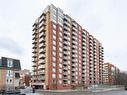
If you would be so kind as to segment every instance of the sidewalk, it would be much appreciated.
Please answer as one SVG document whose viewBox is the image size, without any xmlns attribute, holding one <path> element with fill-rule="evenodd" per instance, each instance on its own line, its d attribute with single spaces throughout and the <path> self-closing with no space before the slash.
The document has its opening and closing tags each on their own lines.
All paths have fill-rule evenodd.
<svg viewBox="0 0 127 95">
<path fill-rule="evenodd" d="M 116 90 L 121 90 L 125 88 L 93 88 L 95 89 L 90 89 L 76 90 L 71 90 L 73 89 L 65 90 L 36 90 L 36 92 L 55 92 L 53 93 L 57 92 L 59 93 L 62 92 L 60 93 L 67 92 L 80 92 L 78 91 L 82 92 L 80 91 L 87 92 L 102 92 Z"/>
<path fill-rule="evenodd" d="M 125 88 L 102 88 L 98 89 L 93 89 L 90 91 L 95 92 L 103 92 L 110 91 L 123 90 Z"/>
</svg>

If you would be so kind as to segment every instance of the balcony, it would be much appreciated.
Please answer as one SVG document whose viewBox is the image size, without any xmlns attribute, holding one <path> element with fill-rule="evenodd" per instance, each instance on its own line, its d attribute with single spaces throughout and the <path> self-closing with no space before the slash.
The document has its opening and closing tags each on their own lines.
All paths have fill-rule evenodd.
<svg viewBox="0 0 127 95">
<path fill-rule="evenodd" d="M 35 58 L 38 56 L 36 55 L 31 56 L 34 58 Z"/>
<path fill-rule="evenodd" d="M 34 45 L 32 48 L 32 49 L 36 49 L 38 47 Z"/>
<path fill-rule="evenodd" d="M 78 25 L 77 24 L 75 21 L 72 21 L 72 27 L 76 27 L 76 29 Z"/>
<path fill-rule="evenodd" d="M 34 62 L 34 63 L 38 61 L 35 59 L 33 59 L 32 62 Z"/>
<path fill-rule="evenodd" d="M 37 26 L 35 26 L 32 31 L 36 31 L 38 29 Z M 33 35 L 36 35 L 36 32 L 34 32 Z"/>
<path fill-rule="evenodd" d="M 36 76 L 32 76 L 31 80 L 37 80 Z"/>
<path fill-rule="evenodd" d="M 45 71 L 44 70 L 40 70 L 38 73 L 41 75 L 45 75 Z"/>
<path fill-rule="evenodd" d="M 66 21 L 63 22 L 65 26 L 70 27 L 70 23 Z"/>
<path fill-rule="evenodd" d="M 39 36 L 39 38 L 43 38 L 47 35 L 43 32 L 41 32 Z"/>
<path fill-rule="evenodd" d="M 31 52 L 34 54 L 38 53 L 37 52 L 37 50 L 35 49 Z"/>
<path fill-rule="evenodd" d="M 66 75 L 67 76 L 68 74 L 67 72 L 63 72 L 63 74 L 64 76 Z M 65 77 L 64 77 L 65 78 Z"/>
<path fill-rule="evenodd" d="M 40 65 L 38 68 L 41 70 L 45 69 L 45 65 Z"/>
<path fill-rule="evenodd" d="M 39 45 L 40 51 L 45 52 L 45 48 L 47 46 L 45 44 L 41 44 Z"/>
<path fill-rule="evenodd" d="M 41 48 L 39 52 L 41 54 L 45 54 L 46 50 Z"/>
<path fill-rule="evenodd" d="M 44 59 L 40 59 L 39 62 L 39 64 L 45 64 L 45 60 Z"/>
<path fill-rule="evenodd" d="M 68 31 L 69 33 L 70 29 L 70 28 L 66 26 L 64 26 L 64 31 Z"/>
<path fill-rule="evenodd" d="M 39 28 L 45 27 L 46 25 L 46 23 L 44 21 L 39 24 Z"/>
<path fill-rule="evenodd" d="M 68 41 L 68 37 L 66 36 L 64 36 L 64 41 Z"/>
<path fill-rule="evenodd" d="M 32 67 L 37 67 L 36 64 L 33 64 Z"/>
<path fill-rule="evenodd" d="M 40 17 L 39 21 L 41 24 L 41 22 L 46 20 L 45 15 L 46 14 L 42 14 Z"/>
<path fill-rule="evenodd" d="M 34 41 L 32 44 L 36 45 L 37 43 L 37 41 Z"/>
<path fill-rule="evenodd" d="M 70 22 L 70 18 L 65 15 L 64 17 L 64 21 L 68 22 L 69 24 Z"/>
<path fill-rule="evenodd" d="M 45 80 L 45 77 L 40 75 L 39 77 L 38 75 L 38 80 Z"/>
<path fill-rule="evenodd" d="M 44 43 L 45 42 L 45 38 L 41 38 L 40 40 L 39 38 L 39 43 Z"/>
<path fill-rule="evenodd" d="M 37 38 L 37 36 L 35 36 L 31 39 L 34 40 L 38 39 Z"/>
<path fill-rule="evenodd" d="M 40 54 L 39 59 L 44 59 L 45 57 L 45 55 L 44 54 Z"/>
<path fill-rule="evenodd" d="M 39 30 L 40 33 L 47 31 L 45 30 L 45 26 L 42 26 Z"/>
<path fill-rule="evenodd" d="M 78 30 L 74 27 L 72 27 L 72 31 L 78 32 L 76 31 Z"/>
</svg>

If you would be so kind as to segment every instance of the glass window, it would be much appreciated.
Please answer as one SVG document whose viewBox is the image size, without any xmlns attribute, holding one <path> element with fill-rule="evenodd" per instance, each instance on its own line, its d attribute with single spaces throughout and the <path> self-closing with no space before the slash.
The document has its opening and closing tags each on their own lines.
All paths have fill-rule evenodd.
<svg viewBox="0 0 127 95">
<path fill-rule="evenodd" d="M 59 69 L 59 72 L 62 73 L 62 69 Z"/>
<path fill-rule="evenodd" d="M 53 61 L 56 61 L 56 57 L 53 57 Z"/>
<path fill-rule="evenodd" d="M 54 24 L 53 23 L 53 28 L 56 29 L 56 25 Z"/>
<path fill-rule="evenodd" d="M 56 78 L 56 75 L 54 74 L 52 74 L 52 78 Z"/>
<path fill-rule="evenodd" d="M 62 27 L 59 27 L 60 31 L 63 31 Z"/>
<path fill-rule="evenodd" d="M 62 47 L 62 43 L 60 42 L 59 41 L 59 46 Z"/>
<path fill-rule="evenodd" d="M 60 63 L 62 63 L 62 58 L 59 58 Z"/>
<path fill-rule="evenodd" d="M 53 30 L 53 34 L 56 35 L 56 30 Z"/>
<path fill-rule="evenodd" d="M 53 52 L 53 56 L 56 56 L 56 52 L 54 50 Z"/>
<path fill-rule="evenodd" d="M 59 80 L 59 84 L 62 84 L 62 80 Z"/>
<path fill-rule="evenodd" d="M 68 84 L 70 84 L 70 81 L 68 81 Z"/>
<path fill-rule="evenodd" d="M 59 34 L 62 38 L 62 33 L 60 32 L 59 33 Z"/>
<path fill-rule="evenodd" d="M 59 47 L 59 51 L 62 52 L 62 48 Z"/>
<path fill-rule="evenodd" d="M 53 36 L 53 40 L 56 40 L 56 36 L 54 34 Z"/>
<path fill-rule="evenodd" d="M 59 56 L 62 57 L 62 53 L 59 53 Z"/>
<path fill-rule="evenodd" d="M 56 72 L 56 70 L 57 69 L 53 68 L 53 72 Z"/>
<path fill-rule="evenodd" d="M 60 42 L 62 42 L 62 37 L 59 37 Z"/>
<path fill-rule="evenodd" d="M 13 76 L 13 72 L 11 70 L 7 70 L 6 76 L 8 77 L 12 77 Z"/>
<path fill-rule="evenodd" d="M 62 68 L 62 64 L 59 64 L 59 67 Z"/>
<path fill-rule="evenodd" d="M 56 63 L 52 63 L 54 67 L 56 67 Z"/>
<path fill-rule="evenodd" d="M 57 47 L 53 46 L 53 50 L 56 50 L 56 48 Z"/>
<path fill-rule="evenodd" d="M 11 59 L 7 59 L 7 63 L 8 67 L 12 67 L 13 63 L 13 60 Z"/>
<path fill-rule="evenodd" d="M 62 77 L 62 75 L 60 73 L 59 76 L 60 80 Z"/>
</svg>

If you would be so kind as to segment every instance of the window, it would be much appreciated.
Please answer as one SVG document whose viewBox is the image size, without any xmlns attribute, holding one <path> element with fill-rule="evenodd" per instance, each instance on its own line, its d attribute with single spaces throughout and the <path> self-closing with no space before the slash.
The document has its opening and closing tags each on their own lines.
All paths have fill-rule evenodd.
<svg viewBox="0 0 127 95">
<path fill-rule="evenodd" d="M 52 63 L 54 67 L 56 67 L 56 63 Z"/>
<path fill-rule="evenodd" d="M 62 38 L 60 36 L 59 38 L 60 42 L 62 42 Z M 59 42 L 59 44 L 60 44 L 60 43 Z"/>
<path fill-rule="evenodd" d="M 53 34 L 56 35 L 56 30 L 53 30 Z"/>
<path fill-rule="evenodd" d="M 56 48 L 57 47 L 53 46 L 53 50 L 56 50 Z"/>
<path fill-rule="evenodd" d="M 62 43 L 60 42 L 59 41 L 59 46 L 62 47 Z"/>
<path fill-rule="evenodd" d="M 53 23 L 53 28 L 56 29 L 56 25 L 54 24 Z"/>
<path fill-rule="evenodd" d="M 62 84 L 62 80 L 59 80 L 59 84 Z"/>
<path fill-rule="evenodd" d="M 68 84 L 70 84 L 70 81 L 68 81 Z"/>
<path fill-rule="evenodd" d="M 53 61 L 56 61 L 56 57 L 53 57 Z"/>
<path fill-rule="evenodd" d="M 62 53 L 59 53 L 59 56 L 62 57 Z"/>
<path fill-rule="evenodd" d="M 59 73 L 62 73 L 62 69 L 59 69 Z"/>
<path fill-rule="evenodd" d="M 53 56 L 56 56 L 56 52 L 54 50 L 53 52 Z"/>
<path fill-rule="evenodd" d="M 7 59 L 7 63 L 8 67 L 12 67 L 13 63 L 13 60 L 11 59 Z"/>
<path fill-rule="evenodd" d="M 53 34 L 53 39 L 56 40 L 56 36 L 54 35 Z"/>
<path fill-rule="evenodd" d="M 15 73 L 15 78 L 20 78 L 20 74 L 19 73 Z"/>
<path fill-rule="evenodd" d="M 59 58 L 59 62 L 62 63 L 62 58 Z"/>
<path fill-rule="evenodd" d="M 62 64 L 59 64 L 59 67 L 62 68 Z"/>
<path fill-rule="evenodd" d="M 53 68 L 53 72 L 56 72 L 56 70 L 57 69 Z"/>
<path fill-rule="evenodd" d="M 6 76 L 11 77 L 13 76 L 13 72 L 11 70 L 7 70 Z"/>
<path fill-rule="evenodd" d="M 62 27 L 63 25 L 63 19 L 59 17 L 58 18 L 58 22 Z"/>
<path fill-rule="evenodd" d="M 59 34 L 62 38 L 62 33 L 60 32 L 59 33 Z"/>
<path fill-rule="evenodd" d="M 59 51 L 62 52 L 62 48 L 59 48 Z"/>
<path fill-rule="evenodd" d="M 68 79 L 70 79 L 70 76 L 68 76 Z"/>
<path fill-rule="evenodd" d="M 52 78 L 56 78 L 56 75 L 54 74 L 52 74 Z"/>
<path fill-rule="evenodd" d="M 64 30 L 62 28 L 62 27 L 59 27 L 60 31 Z"/>
<path fill-rule="evenodd" d="M 62 75 L 60 73 L 59 76 L 60 80 L 62 77 Z"/>
</svg>

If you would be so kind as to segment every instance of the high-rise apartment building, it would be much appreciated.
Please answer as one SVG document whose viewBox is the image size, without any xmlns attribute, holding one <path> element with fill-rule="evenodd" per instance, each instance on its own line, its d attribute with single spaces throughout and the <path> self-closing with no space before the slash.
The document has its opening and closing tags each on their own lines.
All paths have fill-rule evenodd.
<svg viewBox="0 0 127 95">
<path fill-rule="evenodd" d="M 33 64 L 32 85 L 36 87 L 34 88 L 51 89 L 69 89 L 83 86 L 83 87 L 96 84 L 101 84 L 102 82 L 102 74 L 103 54 L 103 48 L 98 40 L 96 39 L 91 35 L 76 22 L 76 21 L 66 14 L 64 14 L 62 10 L 59 8 L 57 8 L 53 5 L 51 5 L 47 7 L 46 8 L 41 15 L 37 19 L 33 25 Z"/>
<path fill-rule="evenodd" d="M 116 77 L 118 73 L 119 75 L 120 70 L 114 65 L 110 63 L 104 63 L 103 66 L 103 84 L 115 85 L 116 83 Z"/>
</svg>

